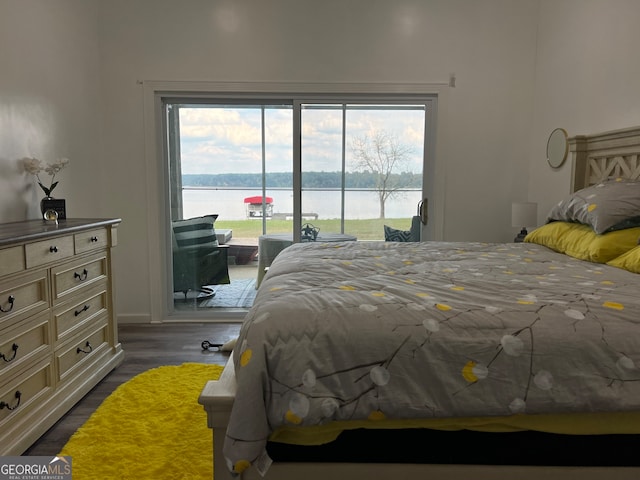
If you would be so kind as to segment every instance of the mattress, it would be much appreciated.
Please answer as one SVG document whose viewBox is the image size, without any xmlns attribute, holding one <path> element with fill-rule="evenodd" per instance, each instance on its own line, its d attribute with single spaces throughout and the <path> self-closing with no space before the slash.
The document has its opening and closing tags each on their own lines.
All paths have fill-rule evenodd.
<svg viewBox="0 0 640 480">
<path fill-rule="evenodd" d="M 618 422 L 596 421 L 587 432 L 581 422 L 561 422 L 569 433 L 615 433 L 619 427 L 627 433 L 640 433 L 637 414 L 640 410 L 640 355 L 638 275 L 604 265 L 581 261 L 533 244 L 348 242 L 295 244 L 281 252 L 272 265 L 243 324 L 234 355 L 237 389 L 223 450 L 229 467 L 236 472 L 265 459 L 267 440 L 286 434 L 286 442 L 314 444 L 331 441 L 345 428 L 393 428 L 397 422 L 416 427 L 427 421 L 451 423 L 465 429 L 465 421 L 486 423 L 506 429 L 531 428 L 544 431 L 546 427 L 530 423 L 536 416 L 605 414 L 630 415 L 633 420 Z M 524 428 L 510 425 L 519 419 L 525 422 Z"/>
</svg>

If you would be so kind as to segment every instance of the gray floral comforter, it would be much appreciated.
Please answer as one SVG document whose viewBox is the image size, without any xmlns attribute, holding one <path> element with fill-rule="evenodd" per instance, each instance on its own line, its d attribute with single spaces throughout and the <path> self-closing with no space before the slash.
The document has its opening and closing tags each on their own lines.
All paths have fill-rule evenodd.
<svg viewBox="0 0 640 480">
<path fill-rule="evenodd" d="M 296 244 L 284 250 L 272 265 L 243 324 L 234 355 L 238 389 L 223 450 L 229 467 L 236 472 L 264 459 L 266 441 L 272 432 L 283 425 L 311 426 L 339 420 L 404 419 L 467 416 L 507 416 L 518 413 L 587 412 L 640 410 L 640 276 L 620 269 L 581 261 L 532 244 L 346 242 Z"/>
</svg>

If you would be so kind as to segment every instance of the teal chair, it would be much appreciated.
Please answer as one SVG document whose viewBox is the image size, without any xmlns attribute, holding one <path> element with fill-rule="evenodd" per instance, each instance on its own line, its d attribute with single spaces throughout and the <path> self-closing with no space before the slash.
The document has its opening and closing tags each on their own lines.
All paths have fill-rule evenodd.
<svg viewBox="0 0 640 480">
<path fill-rule="evenodd" d="M 180 292 L 184 295 L 184 299 L 188 299 L 190 292 L 197 298 L 215 295 L 215 291 L 209 286 L 230 283 L 228 268 L 228 246 L 219 245 L 215 233 L 214 225 L 217 215 L 209 215 L 183 220 L 172 221 L 173 285 L 173 292 Z"/>
</svg>

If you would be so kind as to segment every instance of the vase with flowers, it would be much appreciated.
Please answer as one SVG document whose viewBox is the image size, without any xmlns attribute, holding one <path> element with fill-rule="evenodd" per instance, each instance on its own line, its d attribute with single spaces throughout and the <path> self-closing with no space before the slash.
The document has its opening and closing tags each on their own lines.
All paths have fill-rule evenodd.
<svg viewBox="0 0 640 480">
<path fill-rule="evenodd" d="M 40 205 L 42 213 L 44 213 L 45 207 L 45 203 L 49 200 L 53 200 L 52 193 L 59 182 L 55 180 L 56 175 L 69 164 L 69 159 L 65 158 L 59 158 L 54 162 L 43 165 L 40 159 L 33 158 L 22 158 L 22 164 L 26 172 L 35 176 L 38 184 L 46 196 L 41 201 Z M 51 177 L 47 187 L 45 185 L 39 176 L 44 172 Z"/>
</svg>

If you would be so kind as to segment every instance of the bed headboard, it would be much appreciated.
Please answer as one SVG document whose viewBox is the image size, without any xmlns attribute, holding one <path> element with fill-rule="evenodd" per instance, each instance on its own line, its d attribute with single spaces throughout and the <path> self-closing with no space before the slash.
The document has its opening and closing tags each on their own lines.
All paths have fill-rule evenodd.
<svg viewBox="0 0 640 480">
<path fill-rule="evenodd" d="M 609 177 L 618 176 L 631 179 L 640 179 L 640 126 L 589 135 L 580 135 L 569 138 L 569 149 L 572 155 L 572 179 L 571 192 L 575 191 L 603 180 Z"/>
</svg>

